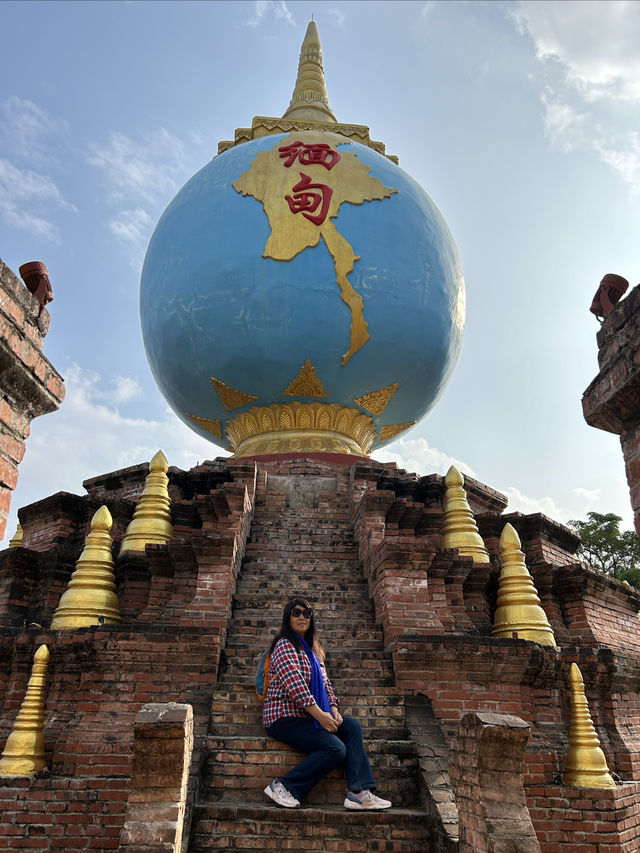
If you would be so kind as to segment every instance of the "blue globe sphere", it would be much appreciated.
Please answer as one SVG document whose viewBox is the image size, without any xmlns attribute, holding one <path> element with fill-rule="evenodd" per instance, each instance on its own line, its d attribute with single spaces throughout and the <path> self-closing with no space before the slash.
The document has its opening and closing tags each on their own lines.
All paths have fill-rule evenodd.
<svg viewBox="0 0 640 853">
<path fill-rule="evenodd" d="M 263 203 L 233 187 L 261 153 L 291 144 L 292 135 L 271 135 L 233 147 L 213 159 L 182 188 L 162 215 L 148 247 L 141 280 L 141 321 L 147 357 L 158 386 L 173 410 L 193 430 L 223 447 L 230 448 L 224 425 L 240 412 L 256 407 L 316 399 L 362 411 L 371 417 L 377 431 L 373 447 L 383 445 L 424 416 L 437 401 L 457 361 L 464 324 L 464 283 L 456 247 L 442 216 L 423 189 L 392 161 L 368 147 L 331 133 L 333 151 L 352 153 L 389 192 L 387 197 L 355 203 L 342 202 L 332 224 L 357 258 L 347 281 L 362 298 L 362 314 L 370 337 L 345 360 L 354 312 L 342 299 L 334 257 L 323 239 L 286 260 L 263 256 L 273 228 Z M 292 395 L 291 383 L 309 362 L 325 394 Z M 326 167 L 313 169 L 301 159 L 290 169 L 292 182 L 311 174 L 317 188 L 328 175 Z M 369 394 L 386 388 L 384 405 L 371 405 Z M 222 386 L 242 393 L 231 401 L 217 392 Z M 221 421 L 220 436 L 213 435 L 206 422 Z M 290 202 L 291 219 L 304 210 Z M 274 169 L 287 165 L 276 153 Z M 312 135 L 322 143 L 322 131 Z"/>
</svg>

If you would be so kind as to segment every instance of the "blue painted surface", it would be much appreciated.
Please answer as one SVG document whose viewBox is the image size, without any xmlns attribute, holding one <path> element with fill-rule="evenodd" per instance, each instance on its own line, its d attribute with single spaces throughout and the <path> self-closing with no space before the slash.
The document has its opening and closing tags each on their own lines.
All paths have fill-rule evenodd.
<svg viewBox="0 0 640 853">
<path fill-rule="evenodd" d="M 464 285 L 456 247 L 442 216 L 423 189 L 395 164 L 371 149 L 357 143 L 346 144 L 385 186 L 399 189 L 389 198 L 356 205 L 343 203 L 334 224 L 360 257 L 348 279 L 364 300 L 364 315 L 371 338 L 342 368 L 340 360 L 349 347 L 350 311 L 340 298 L 333 261 L 323 241 L 286 262 L 261 257 L 271 229 L 261 203 L 234 190 L 231 183 L 249 168 L 258 151 L 274 148 L 287 134 L 265 137 L 228 150 L 211 161 L 183 187 L 161 217 L 150 242 L 142 272 L 141 295 L 142 331 L 149 364 L 161 391 L 178 416 L 193 430 L 222 446 L 229 447 L 196 425 L 186 413 L 225 421 L 243 409 L 296 399 L 281 394 L 309 358 L 329 397 L 322 400 L 354 407 L 353 398 L 399 381 L 400 387 L 375 424 L 398 424 L 421 419 L 435 403 L 452 371 L 460 349 L 464 316 Z M 230 413 L 225 409 L 209 381 L 212 376 L 259 399 Z"/>
</svg>

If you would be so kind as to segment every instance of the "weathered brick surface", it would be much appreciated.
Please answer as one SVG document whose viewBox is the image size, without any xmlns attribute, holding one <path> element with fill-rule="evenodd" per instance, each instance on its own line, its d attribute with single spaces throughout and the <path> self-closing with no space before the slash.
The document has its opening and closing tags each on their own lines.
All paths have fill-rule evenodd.
<svg viewBox="0 0 640 853">
<path fill-rule="evenodd" d="M 0 488 L 2 495 L 0 506 L 0 539 L 4 536 L 11 490 L 15 489 L 18 476 L 18 466 L 23 457 L 31 418 L 56 410 L 65 395 L 61 377 L 42 353 L 43 341 L 49 327 L 50 318 L 46 309 L 42 309 L 26 287 L 0 259 Z"/>
<path fill-rule="evenodd" d="M 186 813 L 188 780 L 193 748 L 193 714 L 191 706 L 174 703 L 150 704 L 143 706 L 136 716 L 134 724 L 133 760 L 126 813 L 121 838 L 120 850 L 124 853 L 155 853 L 160 848 L 176 853 L 181 852 Z"/>
<path fill-rule="evenodd" d="M 479 832 L 478 850 L 527 850 L 534 841 L 524 813 L 527 803 L 542 852 L 585 850 L 629 853 L 640 840 L 636 817 L 640 779 L 640 598 L 633 590 L 575 563 L 575 535 L 543 516 L 505 515 L 503 496 L 473 480 L 469 491 L 492 561 L 482 565 L 440 546 L 443 482 L 439 475 L 420 477 L 365 459 L 346 465 L 322 458 L 283 458 L 269 461 L 215 460 L 188 471 L 169 469 L 174 538 L 118 558 L 119 544 L 145 482 L 146 463 L 86 481 L 85 497 L 60 493 L 21 510 L 26 548 L 0 551 L 0 744 L 7 736 L 23 698 L 35 650 L 43 641 L 51 648 L 45 734 L 49 779 L 7 781 L 11 803 L 0 819 L 0 849 L 32 845 L 45 849 L 117 849 L 125 823 L 125 809 L 136 753 L 135 717 L 145 703 L 182 703 L 192 706 L 194 738 L 186 790 L 179 789 L 186 817 L 194 815 L 189 852 L 219 849 L 358 851 L 453 853 L 458 844 L 458 810 L 466 795 L 460 722 L 468 713 L 485 722 L 465 728 L 469 754 L 490 756 L 505 739 L 485 731 L 486 714 L 513 715 L 525 721 L 529 735 L 511 779 L 520 779 L 516 818 L 495 814 L 480 827 L 469 802 L 463 803 L 469 832 Z M 350 714 L 361 719 L 383 796 L 387 791 L 399 809 L 385 815 L 353 815 L 334 810 L 344 793 L 344 781 L 336 770 L 312 793 L 309 809 L 293 815 L 266 805 L 260 789 L 296 761 L 293 751 L 265 738 L 252 685 L 256 659 L 279 622 L 283 603 L 294 591 L 310 597 L 318 612 L 330 670 Z M 114 516 L 114 555 L 122 624 L 51 633 L 48 624 L 78 559 L 93 512 L 104 502 Z M 530 569 L 559 645 L 545 648 L 522 639 L 491 638 L 500 565 L 498 538 L 507 518 L 518 528 Z M 581 667 L 592 717 L 611 770 L 629 782 L 606 795 L 603 820 L 598 819 L 599 795 L 581 802 L 557 782 L 565 770 L 569 728 L 568 669 L 573 661 Z M 176 842 L 176 785 L 159 770 L 157 798 L 132 817 L 122 838 L 129 850 L 174 849 Z M 80 803 L 77 817 L 56 817 L 62 805 L 40 806 L 60 784 L 70 790 L 73 782 Z M 477 784 L 488 804 L 494 779 L 479 773 Z M 94 811 L 111 830 L 99 839 Z M 463 774 L 452 784 L 452 750 Z M 556 829 L 542 818 L 547 797 Z M 45 822 L 54 827 L 49 835 L 36 828 Z M 92 784 L 95 801 L 84 800 Z"/>
<path fill-rule="evenodd" d="M 460 840 L 459 853 L 492 853 L 496 851 L 519 853 L 540 853 L 540 848 L 526 804 L 523 786 L 525 751 L 529 726 L 517 716 L 486 712 L 467 714 L 461 719 L 457 735 L 453 741 L 450 756 L 449 771 L 456 798 L 459 817 Z"/>
<path fill-rule="evenodd" d="M 589 425 L 620 435 L 632 505 L 635 517 L 636 532 L 640 535 L 640 286 L 636 286 L 611 312 L 605 319 L 597 335 L 599 372 L 584 393 L 582 401 L 584 418 Z"/>
</svg>

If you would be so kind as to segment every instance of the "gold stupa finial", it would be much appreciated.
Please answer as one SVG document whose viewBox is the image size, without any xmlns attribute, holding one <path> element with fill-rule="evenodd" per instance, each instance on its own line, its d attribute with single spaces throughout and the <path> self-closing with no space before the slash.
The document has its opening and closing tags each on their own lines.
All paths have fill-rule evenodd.
<svg viewBox="0 0 640 853">
<path fill-rule="evenodd" d="M 44 710 L 46 678 L 50 655 L 47 645 L 41 645 L 35 653 L 31 674 L 23 701 L 0 758 L 0 776 L 31 776 L 45 767 L 44 748 Z"/>
<path fill-rule="evenodd" d="M 543 645 L 555 645 L 555 638 L 545 612 L 542 607 L 532 578 L 526 566 L 519 536 L 511 524 L 507 523 L 504 528 L 500 540 L 502 567 L 499 582 L 497 604 L 492 633 L 493 637 L 504 637 L 511 638 L 516 631 L 519 638 L 533 641 Z"/>
<path fill-rule="evenodd" d="M 110 533 L 113 521 L 107 506 L 101 506 L 93 516 L 90 531 L 86 538 L 84 548 L 69 582 L 68 588 L 62 596 L 53 617 L 51 628 L 55 630 L 83 627 L 104 623 L 120 623 L 119 605 L 117 596 L 111 547 L 112 541 Z"/>
<path fill-rule="evenodd" d="M 147 543 L 163 544 L 174 535 L 170 517 L 170 500 L 168 490 L 168 462 L 163 452 L 159 450 L 152 459 L 149 465 L 149 474 L 146 479 L 145 487 L 136 507 L 133 518 L 128 526 L 120 546 L 120 555 L 130 550 L 143 551 Z"/>
<path fill-rule="evenodd" d="M 583 679 L 579 668 L 574 662 L 570 669 L 569 679 L 571 695 L 571 715 L 567 769 L 563 779 L 566 785 L 591 788 L 615 788 L 615 783 L 609 771 L 590 713 L 585 693 Z"/>
<path fill-rule="evenodd" d="M 15 533 L 13 537 L 9 542 L 8 548 L 19 547 L 23 547 L 23 529 L 20 523 L 18 523 Z"/>
<path fill-rule="evenodd" d="M 442 548 L 457 548 L 460 554 L 473 557 L 474 562 L 489 563 L 490 559 L 482 538 L 479 533 L 473 514 L 468 503 L 464 487 L 464 479 L 461 473 L 452 465 L 446 475 L 444 481 L 446 489 L 444 500 L 444 513 L 442 533 Z"/>
<path fill-rule="evenodd" d="M 322 50 L 317 27 L 313 19 L 308 26 L 301 49 L 297 78 L 290 104 L 282 118 L 295 120 L 329 122 L 338 123 L 330 107 L 325 84 L 322 60 Z"/>
</svg>

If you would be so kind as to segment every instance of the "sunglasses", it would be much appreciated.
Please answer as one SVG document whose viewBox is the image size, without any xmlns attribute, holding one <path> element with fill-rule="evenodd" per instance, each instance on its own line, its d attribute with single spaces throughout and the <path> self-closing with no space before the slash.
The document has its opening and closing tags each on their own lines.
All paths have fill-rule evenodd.
<svg viewBox="0 0 640 853">
<path fill-rule="evenodd" d="M 313 609 L 306 608 L 294 607 L 291 611 L 291 616 L 295 618 L 302 616 L 306 619 L 311 619 L 313 613 Z"/>
</svg>

